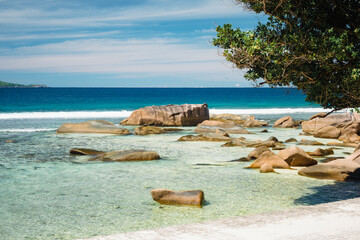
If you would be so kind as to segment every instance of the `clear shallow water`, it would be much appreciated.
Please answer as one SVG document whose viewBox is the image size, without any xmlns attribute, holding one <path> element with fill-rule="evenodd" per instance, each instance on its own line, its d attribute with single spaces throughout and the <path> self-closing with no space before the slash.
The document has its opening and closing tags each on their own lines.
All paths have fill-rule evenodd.
<svg viewBox="0 0 360 240">
<path fill-rule="evenodd" d="M 220 143 L 198 142 L 175 142 L 180 136 L 192 133 L 193 128 L 184 128 L 183 132 L 161 135 L 139 136 L 88 135 L 74 134 L 57 135 L 54 130 L 64 122 L 78 122 L 101 117 L 92 115 L 82 118 L 71 119 L 71 111 L 91 111 L 95 109 L 78 107 L 83 100 L 76 101 L 75 92 L 61 93 L 73 99 L 74 104 L 53 101 L 51 97 L 42 99 L 58 106 L 54 109 L 47 103 L 41 106 L 42 97 L 32 92 L 38 100 L 34 104 L 31 100 L 27 106 L 20 104 L 16 108 L 17 95 L 12 99 L 10 95 L 6 96 L 8 106 L 1 105 L 4 114 L 23 114 L 24 108 L 31 113 L 39 111 L 68 111 L 65 119 L 57 115 L 52 118 L 27 118 L 23 115 L 18 118 L 0 118 L 0 239 L 72 239 L 180 224 L 287 209 L 300 205 L 308 205 L 350 198 L 359 196 L 359 186 L 352 183 L 335 183 L 331 181 L 322 181 L 298 176 L 295 170 L 279 170 L 280 174 L 259 174 L 257 170 L 244 169 L 249 163 L 226 162 L 246 155 L 253 149 L 247 148 L 222 148 Z M 113 163 L 87 162 L 86 158 L 70 156 L 69 150 L 75 147 L 89 148 L 106 151 L 129 149 L 143 149 L 156 150 L 163 158 L 157 161 Z M 151 199 L 150 190 L 156 188 L 167 188 L 175 190 L 200 189 L 204 191 L 207 203 L 202 209 L 185 207 L 161 206 Z M 312 139 L 312 137 L 298 136 L 300 130 L 268 128 L 269 133 L 259 133 L 261 129 L 250 129 L 254 134 L 244 135 L 248 140 L 265 139 L 273 135 L 283 141 L 291 137 Z M 135 102 L 138 95 L 134 93 L 134 97 L 122 102 L 127 106 L 116 109 L 107 108 L 100 99 L 96 109 L 115 110 L 131 110 L 131 102 Z M 176 95 L 178 102 L 171 102 L 172 97 L 150 102 L 154 104 L 194 102 Z M 274 113 L 257 116 L 272 122 L 283 115 Z M 335 156 L 342 156 L 353 149 L 335 149 Z M 293 113 L 296 119 L 306 118 L 313 113 Z M 107 119 L 114 123 L 119 123 L 122 117 L 112 117 Z M 235 109 L 241 109 L 236 99 L 231 102 Z M 314 146 L 301 146 L 307 151 L 316 150 Z M 222 93 L 214 96 L 220 102 Z M 5 140 L 15 140 L 17 143 L 5 143 Z M 266 106 L 281 107 L 270 103 Z M 219 109 L 228 107 L 222 103 Z"/>
</svg>

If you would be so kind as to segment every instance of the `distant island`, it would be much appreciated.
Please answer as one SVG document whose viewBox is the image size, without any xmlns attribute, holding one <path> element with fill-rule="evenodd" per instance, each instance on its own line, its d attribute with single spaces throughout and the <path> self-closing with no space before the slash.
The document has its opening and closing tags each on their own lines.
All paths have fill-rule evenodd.
<svg viewBox="0 0 360 240">
<path fill-rule="evenodd" d="M 0 88 L 45 88 L 49 87 L 45 85 L 33 84 L 27 85 L 11 83 L 2 81 L 0 81 Z"/>
</svg>

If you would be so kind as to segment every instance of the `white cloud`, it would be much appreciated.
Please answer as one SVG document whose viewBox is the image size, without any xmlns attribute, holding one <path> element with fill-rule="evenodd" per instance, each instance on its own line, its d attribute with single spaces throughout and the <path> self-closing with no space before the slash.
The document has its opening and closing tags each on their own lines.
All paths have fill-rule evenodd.
<svg viewBox="0 0 360 240">
<path fill-rule="evenodd" d="M 7 56 L 0 56 L 0 70 L 7 71 L 19 71 L 67 73 L 132 73 L 136 74 L 140 73 L 163 74 L 184 74 L 201 73 L 205 74 L 229 71 L 228 67 L 223 66 L 224 59 L 220 56 L 214 48 L 193 43 L 184 43 L 178 39 L 138 39 L 120 40 L 98 39 L 87 39 L 62 42 L 63 43 L 48 44 L 30 47 L 24 47 L 18 48 L 8 53 Z"/>
</svg>

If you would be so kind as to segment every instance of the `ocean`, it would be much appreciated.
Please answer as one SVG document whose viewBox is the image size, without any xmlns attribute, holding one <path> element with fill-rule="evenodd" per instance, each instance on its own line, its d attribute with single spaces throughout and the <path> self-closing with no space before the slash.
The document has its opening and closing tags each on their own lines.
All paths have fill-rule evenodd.
<svg viewBox="0 0 360 240">
<path fill-rule="evenodd" d="M 56 134 L 56 129 L 65 122 L 80 122 L 92 119 L 104 119 L 117 124 L 135 109 L 151 105 L 207 103 L 211 113 L 251 114 L 270 123 L 283 116 L 290 115 L 297 120 L 306 119 L 317 112 L 324 111 L 321 107 L 304 102 L 305 96 L 295 89 L 243 88 L 54 88 L 20 89 L 0 89 L 0 239 L 73 239 L 175 225 L 288 209 L 301 205 L 310 205 L 358 196 L 359 188 L 353 184 L 319 180 L 298 176 L 296 170 L 278 170 L 279 174 L 259 174 L 258 170 L 246 169 L 248 162 L 230 162 L 246 155 L 253 149 L 235 147 L 231 148 L 220 147 L 221 143 L 213 142 L 176 142 L 181 136 L 193 133 L 194 127 L 183 127 L 182 131 L 167 134 L 142 136 L 121 136 L 97 134 Z M 144 149 L 158 151 L 162 160 L 145 162 L 88 162 L 85 157 L 71 156 L 68 151 L 72 148 L 88 148 L 105 151 L 133 149 Z M 163 188 L 177 190 L 202 189 L 205 193 L 206 205 L 202 208 L 163 206 L 151 200 L 150 189 Z M 265 139 L 274 136 L 283 141 L 291 137 L 313 140 L 313 136 L 298 136 L 302 129 L 275 129 L 267 127 L 248 129 L 252 134 L 243 135 L 247 140 Z M 353 149 L 335 149 L 335 155 L 340 156 Z M 303 146 L 306 151 L 314 151 L 316 146 Z M 134 126 L 126 126 L 130 131 L 134 132 Z M 260 133 L 264 129 L 268 129 L 268 133 Z M 7 139 L 15 142 L 6 143 Z M 322 139 L 324 143 L 330 140 Z"/>
</svg>

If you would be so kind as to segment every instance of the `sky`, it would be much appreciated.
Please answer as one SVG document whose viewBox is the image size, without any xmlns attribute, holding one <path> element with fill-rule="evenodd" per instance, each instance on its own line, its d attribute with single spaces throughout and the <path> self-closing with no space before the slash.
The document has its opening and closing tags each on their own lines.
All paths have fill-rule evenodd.
<svg viewBox="0 0 360 240">
<path fill-rule="evenodd" d="M 53 87 L 248 87 L 252 85 L 243 78 L 243 71 L 235 69 L 221 56 L 221 52 L 210 43 L 216 35 L 215 26 L 229 23 L 244 30 L 253 29 L 262 17 L 244 9 L 230 0 L 93 0 L 0 0 L 0 81 L 24 84 L 43 84 Z"/>
</svg>

